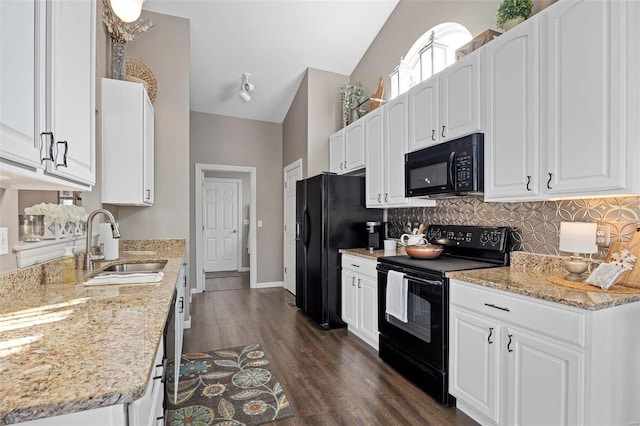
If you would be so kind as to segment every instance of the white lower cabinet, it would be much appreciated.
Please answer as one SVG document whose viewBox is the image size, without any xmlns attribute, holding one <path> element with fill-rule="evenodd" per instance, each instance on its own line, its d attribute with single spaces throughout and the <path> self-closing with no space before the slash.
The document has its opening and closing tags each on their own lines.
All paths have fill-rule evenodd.
<svg viewBox="0 0 640 426">
<path fill-rule="evenodd" d="M 164 399 L 164 386 L 163 379 L 164 375 L 163 360 L 163 353 L 164 343 L 162 338 L 154 361 L 154 365 L 145 394 L 139 399 L 128 405 L 128 410 L 129 426 L 154 426 L 163 425 L 165 420 L 163 403 Z"/>
<path fill-rule="evenodd" d="M 348 330 L 359 337 L 377 350 L 378 346 L 378 307 L 376 262 L 358 257 L 342 254 L 342 289 L 341 296 L 342 320 L 348 325 Z"/>
<path fill-rule="evenodd" d="M 594 311 L 583 310 L 452 279 L 450 285 L 449 367 L 450 371 L 449 392 L 456 397 L 458 408 L 480 423 L 486 425 L 620 425 L 636 424 L 640 419 L 640 408 L 636 402 L 640 396 L 640 374 L 635 357 L 640 347 L 640 340 L 635 326 L 640 320 L 640 303 L 635 303 Z"/>
</svg>

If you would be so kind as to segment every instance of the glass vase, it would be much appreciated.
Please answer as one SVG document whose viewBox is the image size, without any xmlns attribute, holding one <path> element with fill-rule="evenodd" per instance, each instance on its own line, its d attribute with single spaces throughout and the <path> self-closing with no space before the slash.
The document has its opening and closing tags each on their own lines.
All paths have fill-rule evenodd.
<svg viewBox="0 0 640 426">
<path fill-rule="evenodd" d="M 125 80 L 126 76 L 126 71 L 125 44 L 112 40 L 111 46 L 112 50 L 112 79 Z"/>
</svg>

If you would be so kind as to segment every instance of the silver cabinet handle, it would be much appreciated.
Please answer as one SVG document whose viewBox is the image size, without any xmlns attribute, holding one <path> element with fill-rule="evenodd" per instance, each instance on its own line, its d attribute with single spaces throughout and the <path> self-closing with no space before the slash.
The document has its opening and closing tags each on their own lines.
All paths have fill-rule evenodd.
<svg viewBox="0 0 640 426">
<path fill-rule="evenodd" d="M 150 198 L 150 189 L 146 189 L 146 199 L 149 200 Z"/>
<path fill-rule="evenodd" d="M 344 164 L 344 168 L 346 171 L 347 167 L 347 162 L 345 159 Z"/>
<path fill-rule="evenodd" d="M 445 125 L 442 126 L 442 131 L 441 135 L 444 139 L 445 135 Z"/>
<path fill-rule="evenodd" d="M 351 266 L 358 268 L 360 267 L 360 265 L 354 264 L 352 262 Z"/>
<path fill-rule="evenodd" d="M 550 172 L 548 173 L 549 177 L 547 183 L 547 187 L 548 189 L 552 189 L 551 185 L 550 187 L 551 180 L 552 182 L 553 173 Z"/>
<path fill-rule="evenodd" d="M 53 132 L 42 132 L 40 135 L 40 154 L 42 151 L 43 145 L 46 149 L 46 143 L 44 142 L 44 138 L 45 136 L 49 136 L 50 141 L 49 150 L 49 156 L 47 157 L 42 157 L 41 155 L 41 164 L 45 161 L 52 161 L 54 160 L 53 151 L 54 136 Z"/>
<path fill-rule="evenodd" d="M 56 168 L 60 166 L 64 167 L 68 167 L 67 164 L 68 144 L 69 143 L 65 140 L 66 141 L 60 141 L 56 142 L 56 145 L 63 144 L 65 150 L 63 155 L 63 159 L 62 163 L 57 163 L 57 157 L 56 160 L 55 166 Z"/>
<path fill-rule="evenodd" d="M 361 280 L 362 279 L 358 278 L 358 288 L 361 288 Z"/>
<path fill-rule="evenodd" d="M 179 301 L 180 305 L 180 308 L 179 313 L 183 313 L 184 311 L 184 297 L 180 297 Z"/>
<path fill-rule="evenodd" d="M 352 286 L 355 286 L 355 281 L 356 277 L 354 277 L 356 276 L 352 277 Z"/>
<path fill-rule="evenodd" d="M 531 176 L 529 175 L 527 175 L 527 179 L 526 188 L 527 191 L 531 191 L 530 185 L 531 181 Z"/>
<path fill-rule="evenodd" d="M 492 304 L 488 303 L 484 303 L 485 306 L 490 307 L 496 309 L 497 309 L 508 312 L 511 311 L 509 310 L 511 309 L 502 307 Z"/>
<path fill-rule="evenodd" d="M 343 170 L 344 164 L 342 161 L 340 164 L 340 170 Z"/>
<path fill-rule="evenodd" d="M 435 137 L 435 129 L 432 129 L 432 134 L 431 138 L 433 142 L 434 141 L 436 140 Z"/>
<path fill-rule="evenodd" d="M 390 201 L 388 199 L 388 193 L 385 193 L 385 196 L 384 201 L 386 202 Z"/>
<path fill-rule="evenodd" d="M 381 195 L 379 192 L 378 197 L 377 201 L 378 199 L 378 203 L 381 203 Z"/>
<path fill-rule="evenodd" d="M 487 339 L 488 343 L 489 344 L 495 343 L 491 340 L 491 339 L 493 332 L 494 328 L 492 327 L 490 327 L 489 330 L 489 335 Z"/>
<path fill-rule="evenodd" d="M 508 352 L 513 352 L 513 349 L 511 349 L 512 339 L 513 335 L 511 334 L 509 334 L 508 337 L 508 344 L 507 346 Z"/>
</svg>

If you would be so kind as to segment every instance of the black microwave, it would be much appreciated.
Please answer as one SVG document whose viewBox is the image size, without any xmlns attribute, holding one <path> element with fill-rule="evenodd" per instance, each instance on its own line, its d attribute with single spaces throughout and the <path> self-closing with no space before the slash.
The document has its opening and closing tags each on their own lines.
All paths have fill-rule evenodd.
<svg viewBox="0 0 640 426">
<path fill-rule="evenodd" d="M 482 132 L 470 135 L 422 149 L 405 155 L 405 197 L 423 197 L 440 198 L 452 196 L 483 194 L 484 189 L 484 159 L 483 144 L 484 140 Z"/>
</svg>

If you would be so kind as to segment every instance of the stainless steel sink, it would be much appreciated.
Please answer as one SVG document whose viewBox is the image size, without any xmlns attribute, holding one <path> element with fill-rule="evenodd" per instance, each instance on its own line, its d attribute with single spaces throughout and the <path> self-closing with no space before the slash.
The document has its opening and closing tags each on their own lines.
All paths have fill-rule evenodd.
<svg viewBox="0 0 640 426">
<path fill-rule="evenodd" d="M 120 274 L 128 274 L 146 272 L 150 273 L 155 272 L 161 271 L 164 267 L 166 265 L 166 261 L 162 262 L 136 263 L 128 263 L 112 265 L 106 268 L 102 271 L 95 275 Z"/>
</svg>

